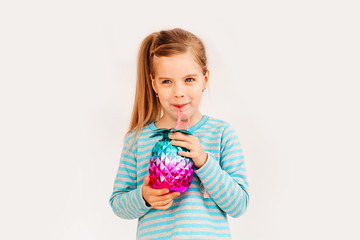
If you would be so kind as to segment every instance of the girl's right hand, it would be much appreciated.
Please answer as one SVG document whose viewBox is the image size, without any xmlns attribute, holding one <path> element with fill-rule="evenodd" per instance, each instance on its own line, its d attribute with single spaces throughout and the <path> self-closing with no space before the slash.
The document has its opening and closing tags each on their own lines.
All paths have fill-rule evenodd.
<svg viewBox="0 0 360 240">
<path fill-rule="evenodd" d="M 146 201 L 148 203 L 153 207 L 156 209 L 162 210 L 166 210 L 167 209 L 172 205 L 173 201 L 172 199 L 177 198 L 180 194 L 180 192 L 175 192 L 169 193 L 169 190 L 165 188 L 161 189 L 155 189 L 150 186 L 150 177 L 146 175 L 142 188 L 142 193 L 143 197 Z"/>
</svg>

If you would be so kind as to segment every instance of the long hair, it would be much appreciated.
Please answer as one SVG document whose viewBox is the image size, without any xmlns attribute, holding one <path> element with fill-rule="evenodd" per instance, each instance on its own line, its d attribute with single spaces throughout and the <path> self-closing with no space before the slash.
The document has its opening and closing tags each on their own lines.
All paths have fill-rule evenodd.
<svg viewBox="0 0 360 240">
<path fill-rule="evenodd" d="M 158 57 L 165 56 L 171 56 L 184 53 L 191 51 L 195 60 L 201 68 L 204 76 L 208 70 L 207 67 L 207 59 L 204 45 L 198 37 L 191 33 L 180 28 L 175 28 L 170 30 L 163 30 L 159 32 L 154 32 L 147 36 L 142 42 L 138 53 L 137 74 L 136 90 L 133 110 L 129 128 L 126 134 L 128 134 L 135 130 L 136 130 L 131 145 L 135 141 L 139 130 L 151 122 L 159 120 L 161 116 L 162 110 L 160 102 L 153 89 L 150 75 L 154 77 L 153 59 L 154 55 Z"/>
</svg>

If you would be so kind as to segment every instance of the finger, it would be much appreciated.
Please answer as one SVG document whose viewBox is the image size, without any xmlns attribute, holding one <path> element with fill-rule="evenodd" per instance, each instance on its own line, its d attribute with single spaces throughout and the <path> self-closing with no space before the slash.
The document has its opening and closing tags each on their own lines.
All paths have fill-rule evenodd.
<svg viewBox="0 0 360 240">
<path fill-rule="evenodd" d="M 180 196 L 180 192 L 172 192 L 174 193 L 170 193 L 162 196 L 154 196 L 152 197 L 152 201 L 155 202 L 167 201 L 171 199 L 173 199 L 179 196 Z"/>
<path fill-rule="evenodd" d="M 172 192 L 168 194 L 161 196 L 165 199 L 172 199 L 177 197 L 180 196 L 180 192 L 179 192 L 175 191 L 177 192 Z"/>
<path fill-rule="evenodd" d="M 189 135 L 179 132 L 174 132 L 169 134 L 169 138 L 172 139 L 185 140 Z"/>
<path fill-rule="evenodd" d="M 172 139 L 178 140 L 185 141 L 192 143 L 196 143 L 194 142 L 198 140 L 199 139 L 195 136 L 186 134 L 179 132 L 175 132 L 177 133 L 171 133 L 169 134 L 169 138 Z"/>
<path fill-rule="evenodd" d="M 169 138 L 173 139 L 186 140 L 192 142 L 197 139 L 199 139 L 196 136 L 187 134 L 180 132 L 174 132 L 169 134 Z"/>
<path fill-rule="evenodd" d="M 171 143 L 172 145 L 179 146 L 186 148 L 190 150 L 192 145 L 189 143 L 184 141 L 172 140 Z"/>
<path fill-rule="evenodd" d="M 196 138 L 195 136 L 184 134 L 186 133 L 176 133 L 173 135 L 170 134 L 169 137 L 170 139 L 175 140 L 186 142 L 193 144 L 195 144 Z"/>
<path fill-rule="evenodd" d="M 173 202 L 172 199 L 167 205 L 161 207 L 157 207 L 157 209 L 161 210 L 165 210 L 169 208 L 169 206 L 170 208 Z"/>
<path fill-rule="evenodd" d="M 181 195 L 181 193 L 179 192 L 173 192 L 172 195 L 173 195 L 172 198 L 175 198 Z"/>
<path fill-rule="evenodd" d="M 149 200 L 151 201 L 149 203 L 153 206 L 160 205 L 157 203 L 162 203 L 167 202 L 179 196 L 180 196 L 181 193 L 179 192 L 172 192 L 174 193 L 170 193 L 159 197 L 157 196 L 151 196 Z"/>
<path fill-rule="evenodd" d="M 169 193 L 169 190 L 166 188 L 161 189 L 157 189 L 151 188 L 150 192 L 152 196 L 156 196 L 156 197 L 165 195 L 165 194 Z"/>
<path fill-rule="evenodd" d="M 161 207 L 165 206 L 174 200 L 170 199 L 166 199 L 168 200 L 158 201 L 153 203 L 154 207 Z"/>
<path fill-rule="evenodd" d="M 166 197 L 166 192 L 170 191 L 167 189 L 154 189 L 150 187 L 149 186 L 148 193 L 148 202 L 152 205 L 157 202 L 169 199 L 170 198 Z"/>
<path fill-rule="evenodd" d="M 192 158 L 193 155 L 192 152 L 178 151 L 178 154 L 185 157 Z"/>
</svg>

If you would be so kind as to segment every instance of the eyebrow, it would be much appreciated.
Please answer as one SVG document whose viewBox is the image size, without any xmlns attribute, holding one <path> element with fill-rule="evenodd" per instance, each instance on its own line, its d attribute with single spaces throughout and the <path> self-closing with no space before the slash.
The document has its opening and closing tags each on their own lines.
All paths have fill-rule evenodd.
<svg viewBox="0 0 360 240">
<path fill-rule="evenodd" d="M 184 77 L 184 78 L 189 77 L 196 77 L 199 75 L 197 74 L 189 74 L 185 76 Z M 170 79 L 172 78 L 166 77 L 159 77 L 159 80 L 166 79 Z"/>
</svg>

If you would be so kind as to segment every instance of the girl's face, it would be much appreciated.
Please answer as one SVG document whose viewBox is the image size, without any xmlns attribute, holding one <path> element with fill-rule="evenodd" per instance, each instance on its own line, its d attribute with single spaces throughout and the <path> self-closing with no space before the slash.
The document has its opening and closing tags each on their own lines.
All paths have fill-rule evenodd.
<svg viewBox="0 0 360 240">
<path fill-rule="evenodd" d="M 200 67 L 195 61 L 191 52 L 189 50 L 187 53 L 174 55 L 169 57 L 160 57 L 154 56 L 154 78 L 152 78 L 152 84 L 154 91 L 158 94 L 160 102 L 162 106 L 164 115 L 163 116 L 164 121 L 172 125 L 177 122 L 177 113 L 179 106 L 181 113 L 187 113 L 191 121 L 188 123 L 192 125 L 201 120 L 201 114 L 199 111 L 199 106 L 201 99 L 203 90 L 207 87 L 209 78 L 209 71 L 204 76 Z"/>
</svg>

